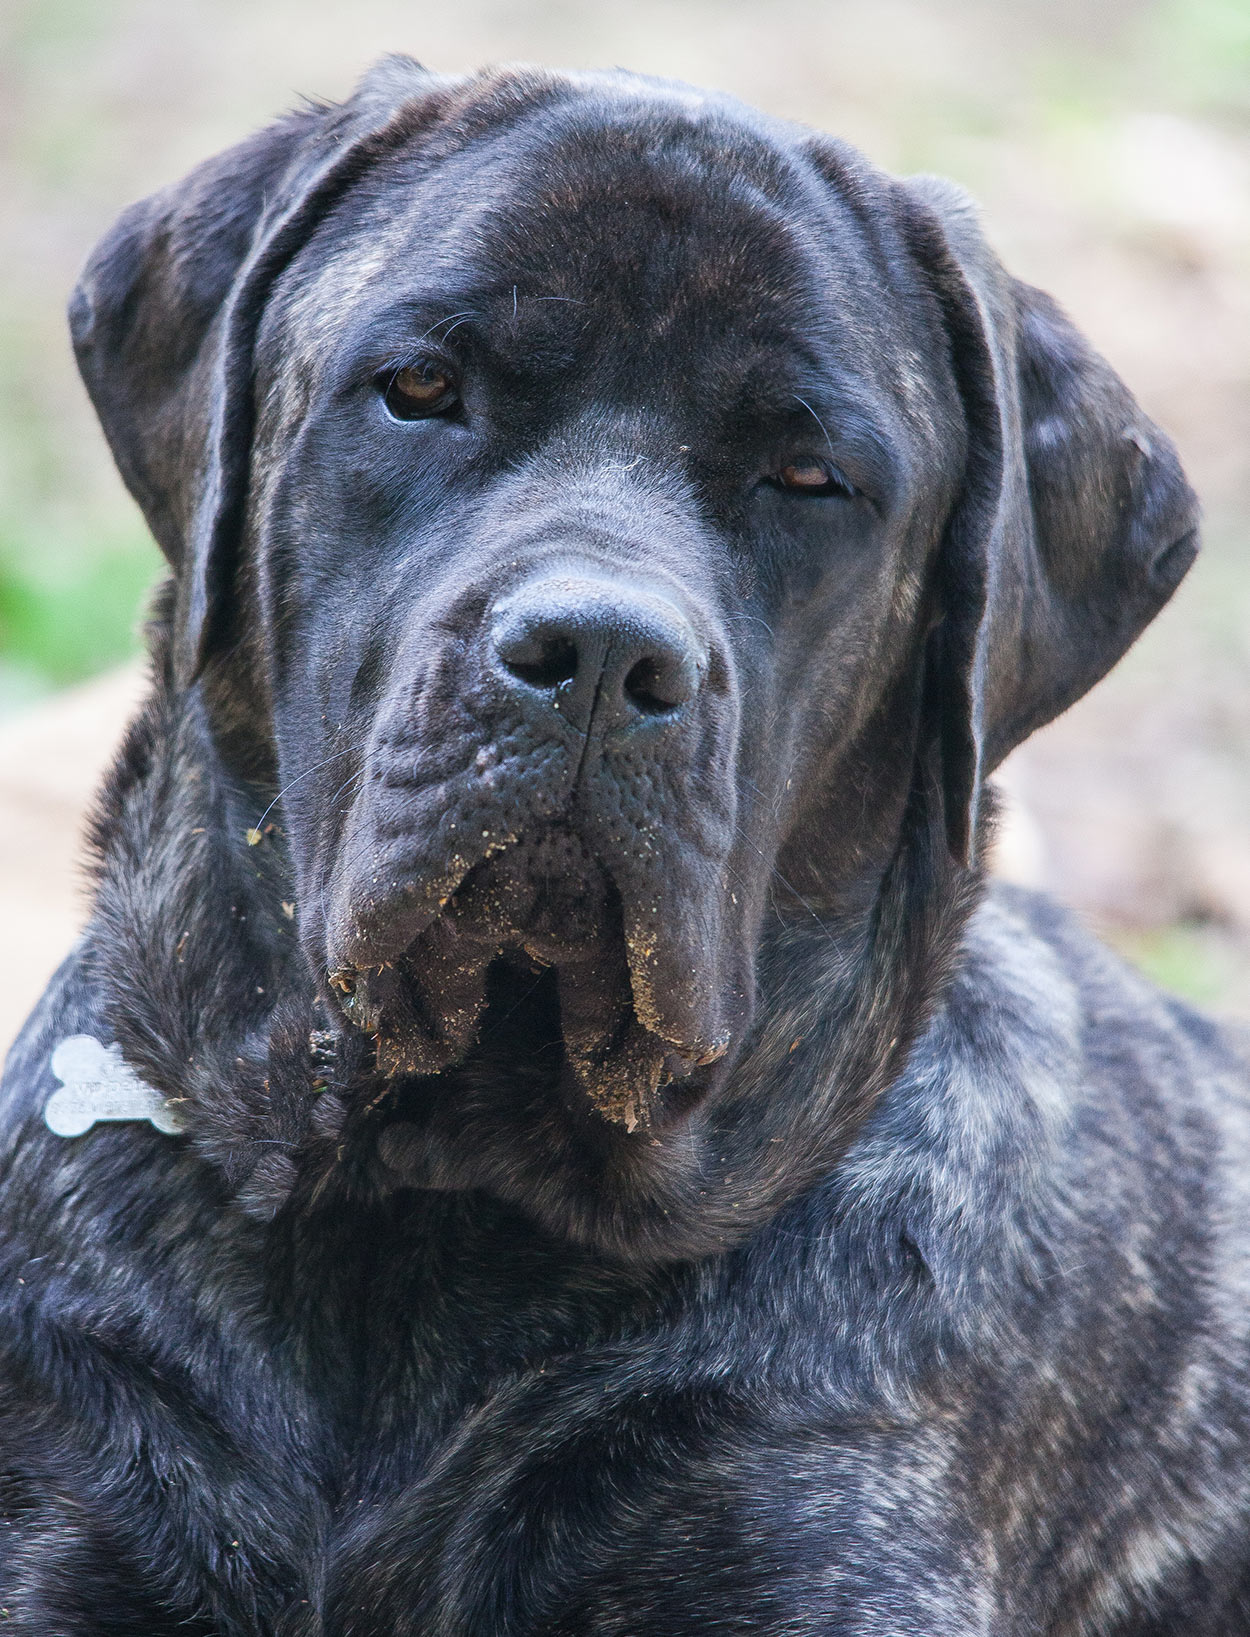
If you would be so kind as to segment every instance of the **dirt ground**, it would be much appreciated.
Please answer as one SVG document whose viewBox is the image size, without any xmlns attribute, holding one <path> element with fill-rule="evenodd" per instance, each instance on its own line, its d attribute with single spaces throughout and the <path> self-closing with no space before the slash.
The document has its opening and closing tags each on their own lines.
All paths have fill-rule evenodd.
<svg viewBox="0 0 1250 1637">
<path fill-rule="evenodd" d="M 73 375 L 60 313 L 86 250 L 120 208 L 306 92 L 337 96 L 380 50 L 405 49 L 442 69 L 513 57 L 570 66 L 618 63 L 709 84 L 851 138 L 888 168 L 950 173 L 980 197 L 991 233 L 1012 269 L 1055 292 L 1177 440 L 1207 508 L 1207 553 L 1170 608 L 1112 678 L 1014 757 L 1006 777 L 1021 814 L 1008 845 L 1014 871 L 1059 892 L 1164 981 L 1215 1007 L 1250 1015 L 1250 86 L 1250 5 L 1244 0 L 977 3 L 649 0 L 630 6 L 461 0 L 454 8 L 383 0 L 202 0 L 171 6 L 148 0 L 16 0 L 0 16 L 0 219 L 13 244 L 0 276 L 0 489 L 0 521 L 30 554 L 57 530 L 78 540 L 137 528 Z M 10 1035 L 70 940 L 81 906 L 73 860 L 80 815 L 136 691 L 133 670 L 0 719 L 0 1044 Z"/>
<path fill-rule="evenodd" d="M 0 724 L 0 896 L 5 934 L 0 947 L 0 1050 L 4 1049 L 71 944 L 86 906 L 86 882 L 79 855 L 83 814 L 109 760 L 124 721 L 140 695 L 143 678 L 139 667 L 129 667 L 78 689 L 69 690 Z"/>
</svg>

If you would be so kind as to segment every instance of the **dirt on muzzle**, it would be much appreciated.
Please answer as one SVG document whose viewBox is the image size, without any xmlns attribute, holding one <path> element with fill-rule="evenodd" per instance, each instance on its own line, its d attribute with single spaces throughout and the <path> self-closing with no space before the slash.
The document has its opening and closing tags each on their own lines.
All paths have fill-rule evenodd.
<svg viewBox="0 0 1250 1637">
<path fill-rule="evenodd" d="M 644 1022 L 648 997 L 640 988 L 619 891 L 607 872 L 572 829 L 553 827 L 534 839 L 520 841 L 471 869 L 431 922 L 403 953 L 378 966 L 336 970 L 329 978 L 346 1017 L 375 1037 L 379 1070 L 388 1077 L 436 1075 L 465 1060 L 479 1040 L 488 1003 L 488 974 L 499 957 L 526 960 L 535 970 L 554 969 L 565 1058 L 573 1081 L 601 1116 L 631 1132 L 649 1126 L 661 1087 L 722 1055 L 728 1043 L 667 1039 Z"/>
</svg>

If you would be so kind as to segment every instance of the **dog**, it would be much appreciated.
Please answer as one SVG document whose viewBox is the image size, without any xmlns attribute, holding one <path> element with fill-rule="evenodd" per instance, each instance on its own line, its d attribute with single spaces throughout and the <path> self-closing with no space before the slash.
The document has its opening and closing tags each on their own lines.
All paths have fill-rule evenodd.
<svg viewBox="0 0 1250 1637">
<path fill-rule="evenodd" d="M 1250 1630 L 1250 1075 L 1236 1040 L 1137 978 L 1047 900 L 987 880 L 988 776 L 1011 748 L 1096 683 L 1164 604 L 1196 554 L 1196 505 L 1171 445 L 1054 303 L 1001 269 L 964 194 L 937 179 L 891 180 L 846 146 L 688 87 L 622 73 L 437 75 L 387 58 L 343 105 L 308 104 L 126 213 L 93 254 L 70 309 L 80 367 L 119 466 L 173 569 L 151 612 L 152 694 L 125 739 L 92 818 L 93 915 L 8 1060 L 0 1254 L 0 1624 L 33 1637 L 680 1637 L 694 1633 L 1225 1636 Z"/>
</svg>

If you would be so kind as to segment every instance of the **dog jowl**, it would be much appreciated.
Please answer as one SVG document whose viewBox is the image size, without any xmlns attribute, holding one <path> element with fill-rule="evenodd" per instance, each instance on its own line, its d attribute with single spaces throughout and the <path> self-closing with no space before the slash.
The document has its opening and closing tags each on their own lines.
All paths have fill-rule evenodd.
<svg viewBox="0 0 1250 1637">
<path fill-rule="evenodd" d="M 344 108 L 295 114 L 125 216 L 89 266 L 73 314 L 82 367 L 120 464 L 175 569 L 169 689 L 196 704 L 203 752 L 224 789 L 276 808 L 282 836 L 254 921 L 287 902 L 297 913 L 302 965 L 275 936 L 258 955 L 264 996 L 304 991 L 332 1032 L 373 1052 L 348 1122 L 392 1184 L 502 1192 L 562 1233 L 664 1255 L 724 1244 L 826 1168 L 907 1055 L 956 949 L 982 839 L 981 779 L 1012 746 L 1096 681 L 1164 601 L 1193 556 L 1192 501 L 1169 445 L 1051 302 L 1002 273 L 962 196 L 936 182 L 894 183 L 845 148 L 722 102 L 628 77 L 512 73 L 443 80 L 399 59 L 382 65 Z M 786 940 L 815 924 L 822 953 L 805 964 Z M 249 1039 L 268 1027 L 248 990 Z"/>
</svg>

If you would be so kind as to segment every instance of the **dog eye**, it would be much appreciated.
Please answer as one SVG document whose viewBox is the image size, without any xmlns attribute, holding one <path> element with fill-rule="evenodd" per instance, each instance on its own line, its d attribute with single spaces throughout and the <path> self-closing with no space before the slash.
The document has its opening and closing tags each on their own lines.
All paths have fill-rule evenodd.
<svg viewBox="0 0 1250 1637">
<path fill-rule="evenodd" d="M 394 418 L 408 421 L 421 419 L 445 412 L 457 401 L 455 382 L 446 367 L 431 359 L 395 370 L 379 379 L 379 386 L 386 408 Z"/>
<path fill-rule="evenodd" d="M 793 494 L 809 496 L 827 496 L 840 495 L 850 499 L 860 492 L 836 467 L 824 462 L 804 459 L 781 467 L 773 480 L 778 487 Z"/>
</svg>

